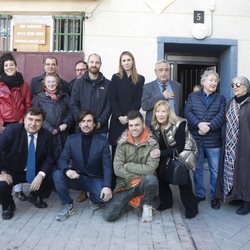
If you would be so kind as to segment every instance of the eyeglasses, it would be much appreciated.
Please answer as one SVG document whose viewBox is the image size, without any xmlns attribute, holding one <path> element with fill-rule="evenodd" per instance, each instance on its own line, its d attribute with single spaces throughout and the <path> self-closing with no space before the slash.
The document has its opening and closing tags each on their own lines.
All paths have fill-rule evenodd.
<svg viewBox="0 0 250 250">
<path fill-rule="evenodd" d="M 233 83 L 231 84 L 231 88 L 237 87 L 237 88 L 241 86 L 243 84 L 238 82 L 237 83 Z"/>
<path fill-rule="evenodd" d="M 74 69 L 79 72 L 87 70 L 88 69 Z"/>
</svg>

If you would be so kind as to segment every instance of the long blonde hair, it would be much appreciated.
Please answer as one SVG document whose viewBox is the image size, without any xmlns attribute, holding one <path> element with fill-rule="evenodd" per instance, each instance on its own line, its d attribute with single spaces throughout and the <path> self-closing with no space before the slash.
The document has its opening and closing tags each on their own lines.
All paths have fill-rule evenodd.
<svg viewBox="0 0 250 250">
<path fill-rule="evenodd" d="M 120 79 L 122 79 L 124 76 L 125 72 L 123 66 L 121 64 L 122 57 L 125 55 L 129 56 L 132 60 L 131 77 L 133 83 L 136 84 L 137 84 L 139 80 L 139 76 L 137 72 L 135 61 L 134 57 L 131 52 L 127 51 L 125 51 L 121 53 L 119 60 L 119 72 L 117 74 Z"/>
<path fill-rule="evenodd" d="M 176 124 L 177 121 L 177 117 L 172 107 L 168 102 L 164 100 L 161 100 L 157 102 L 154 106 L 152 120 L 152 122 L 151 122 L 153 126 L 157 125 L 158 123 L 156 116 L 156 113 L 159 107 L 164 107 L 166 110 L 168 114 L 168 118 L 167 123 L 174 124 L 172 125 Z"/>
</svg>

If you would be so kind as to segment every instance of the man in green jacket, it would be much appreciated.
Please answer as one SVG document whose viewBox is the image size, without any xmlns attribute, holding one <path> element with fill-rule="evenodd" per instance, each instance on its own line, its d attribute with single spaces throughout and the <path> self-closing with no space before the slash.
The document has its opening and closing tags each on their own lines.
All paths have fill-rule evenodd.
<svg viewBox="0 0 250 250">
<path fill-rule="evenodd" d="M 132 111 L 127 114 L 128 124 L 128 130 L 123 133 L 118 143 L 114 160 L 114 171 L 117 177 L 117 183 L 114 192 L 114 196 L 110 203 L 108 203 L 104 215 L 105 220 L 110 221 L 114 221 L 119 218 L 126 209 L 127 205 L 129 204 L 135 207 L 143 205 L 142 222 L 149 222 L 153 219 L 152 212 L 152 205 L 154 198 L 158 192 L 158 178 L 154 175 L 159 162 L 159 158 L 152 158 L 150 152 L 158 147 L 158 143 L 151 136 L 150 132 L 145 126 L 144 120 L 142 114 L 138 111 Z"/>
</svg>

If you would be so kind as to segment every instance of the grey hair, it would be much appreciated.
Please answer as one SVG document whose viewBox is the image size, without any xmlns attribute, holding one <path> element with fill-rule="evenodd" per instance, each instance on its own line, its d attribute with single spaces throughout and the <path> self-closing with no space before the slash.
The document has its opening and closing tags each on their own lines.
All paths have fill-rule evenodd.
<svg viewBox="0 0 250 250">
<path fill-rule="evenodd" d="M 155 70 L 159 64 L 163 63 L 167 64 L 168 68 L 170 67 L 169 62 L 168 61 L 164 59 L 162 59 L 158 60 L 155 64 Z"/>
<path fill-rule="evenodd" d="M 232 83 L 233 83 L 237 80 L 242 84 L 246 86 L 248 94 L 249 92 L 250 94 L 250 82 L 247 77 L 243 76 L 236 76 L 236 77 L 232 79 Z"/>
<path fill-rule="evenodd" d="M 213 74 L 214 75 L 215 75 L 219 83 L 220 81 L 220 79 L 218 73 L 213 70 L 206 70 L 201 76 L 201 85 L 203 85 L 203 83 L 207 80 L 208 76 Z"/>
</svg>

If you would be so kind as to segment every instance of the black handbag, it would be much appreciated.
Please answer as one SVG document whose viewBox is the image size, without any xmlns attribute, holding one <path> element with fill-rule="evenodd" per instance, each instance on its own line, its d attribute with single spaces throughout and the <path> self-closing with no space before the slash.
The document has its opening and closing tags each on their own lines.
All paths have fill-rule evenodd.
<svg viewBox="0 0 250 250">
<path fill-rule="evenodd" d="M 184 185 L 188 184 L 189 178 L 189 171 L 188 169 L 180 159 L 179 161 L 179 156 L 177 150 L 174 150 L 173 153 L 173 157 L 169 159 L 161 164 L 160 165 L 158 169 L 158 176 L 170 184 L 179 185 Z"/>
</svg>

